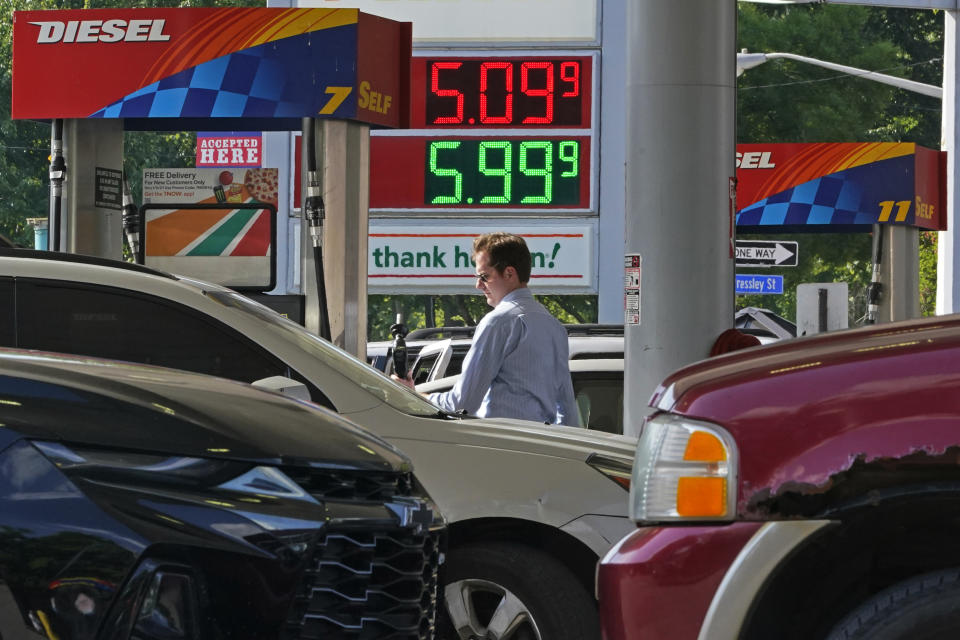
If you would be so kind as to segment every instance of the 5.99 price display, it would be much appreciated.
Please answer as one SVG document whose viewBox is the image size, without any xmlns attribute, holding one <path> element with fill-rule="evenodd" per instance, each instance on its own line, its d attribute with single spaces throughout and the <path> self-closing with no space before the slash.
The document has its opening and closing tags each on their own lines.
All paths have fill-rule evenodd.
<svg viewBox="0 0 960 640">
<path fill-rule="evenodd" d="M 426 156 L 424 204 L 450 206 L 475 204 L 493 206 L 513 205 L 568 206 L 579 204 L 580 166 L 580 142 L 574 139 L 500 140 L 459 139 L 430 141 Z"/>
<path fill-rule="evenodd" d="M 412 128 L 587 128 L 591 127 L 592 58 L 588 56 L 564 57 L 433 58 L 414 58 Z"/>
<path fill-rule="evenodd" d="M 558 210 L 570 212 L 587 211 L 591 209 L 591 148 L 589 136 L 523 136 L 485 137 L 371 136 L 370 209 L 386 210 L 457 211 L 470 209 L 492 211 Z"/>
</svg>

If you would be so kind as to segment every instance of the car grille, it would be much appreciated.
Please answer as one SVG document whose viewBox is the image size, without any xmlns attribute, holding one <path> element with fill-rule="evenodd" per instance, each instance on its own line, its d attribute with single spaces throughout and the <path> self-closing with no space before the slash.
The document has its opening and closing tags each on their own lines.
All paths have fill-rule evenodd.
<svg viewBox="0 0 960 640">
<path fill-rule="evenodd" d="M 437 570 L 440 552 L 438 532 L 413 533 L 409 528 L 377 533 L 355 531 L 343 532 L 329 531 L 320 537 L 289 618 L 285 638 L 303 640 L 427 640 L 434 638 L 437 595 Z"/>
<path fill-rule="evenodd" d="M 283 468 L 284 473 L 300 486 L 304 490 L 319 500 L 353 500 L 387 502 L 398 496 L 411 496 L 413 489 L 412 473 L 385 472 L 344 470 L 340 471 L 325 469 Z"/>
</svg>

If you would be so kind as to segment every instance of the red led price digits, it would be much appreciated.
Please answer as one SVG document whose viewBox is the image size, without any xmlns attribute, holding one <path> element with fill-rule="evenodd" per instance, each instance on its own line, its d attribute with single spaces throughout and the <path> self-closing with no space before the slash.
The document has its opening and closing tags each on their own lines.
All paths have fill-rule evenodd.
<svg viewBox="0 0 960 640">
<path fill-rule="evenodd" d="M 543 97 L 545 101 L 545 112 L 543 116 L 528 116 L 522 120 L 522 124 L 550 124 L 554 118 L 554 91 L 553 64 L 549 62 L 524 62 L 521 66 L 521 92 L 529 96 Z M 546 70 L 546 86 L 541 89 L 529 87 L 529 73 L 530 69 Z"/>
<path fill-rule="evenodd" d="M 581 60 L 513 59 L 471 60 L 430 61 L 426 122 L 431 125 L 517 126 L 530 125 L 583 126 L 583 107 L 581 93 L 582 64 Z"/>
<path fill-rule="evenodd" d="M 438 117 L 434 120 L 434 124 L 454 124 L 463 122 L 464 104 L 464 98 L 463 94 L 455 89 L 441 89 L 439 86 L 439 80 L 440 70 L 445 69 L 458 69 L 462 66 L 462 62 L 434 62 L 432 66 L 431 81 L 432 92 L 438 96 L 443 97 L 456 97 L 456 115 L 452 116 L 444 116 Z"/>
<path fill-rule="evenodd" d="M 579 96 L 580 78 L 580 63 L 572 61 L 561 62 L 560 70 L 561 80 L 572 85 L 568 91 L 562 94 L 562 97 L 574 97 Z"/>
<path fill-rule="evenodd" d="M 485 124 L 510 124 L 513 120 L 513 101 L 512 64 L 508 62 L 483 62 L 480 67 L 480 123 Z M 489 116 L 488 111 L 488 77 L 491 69 L 504 71 L 505 96 L 503 116 Z"/>
</svg>

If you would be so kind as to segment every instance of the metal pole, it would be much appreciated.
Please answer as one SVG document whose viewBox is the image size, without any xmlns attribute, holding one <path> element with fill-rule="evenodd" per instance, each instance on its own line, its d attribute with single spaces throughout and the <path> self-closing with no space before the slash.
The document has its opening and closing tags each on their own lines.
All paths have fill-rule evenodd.
<svg viewBox="0 0 960 640">
<path fill-rule="evenodd" d="M 678 367 L 707 357 L 713 343 L 722 331 L 733 326 L 734 307 L 733 210 L 730 194 L 735 171 L 736 0 L 687 0 L 680 2 L 633 0 L 627 7 L 628 64 L 627 75 L 626 235 L 625 252 L 639 267 L 638 323 L 625 323 L 625 367 L 624 432 L 635 435 L 649 411 L 647 401 L 664 377 Z"/>
<path fill-rule="evenodd" d="M 947 152 L 947 200 L 946 204 L 947 230 L 938 234 L 937 290 L 936 311 L 937 315 L 960 312 L 960 282 L 954 277 L 960 267 L 960 255 L 956 251 L 958 229 L 956 212 L 960 189 L 957 177 L 958 166 L 954 151 L 959 148 L 957 139 L 960 129 L 957 125 L 957 89 L 956 76 L 958 68 L 957 24 L 959 11 L 955 10 L 945 10 L 942 121 L 941 148 Z"/>
</svg>

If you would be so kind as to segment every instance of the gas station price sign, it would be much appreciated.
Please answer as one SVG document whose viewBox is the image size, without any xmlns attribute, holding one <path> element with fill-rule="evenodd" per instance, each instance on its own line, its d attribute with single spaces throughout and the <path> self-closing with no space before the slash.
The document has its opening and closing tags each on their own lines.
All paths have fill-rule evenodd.
<svg viewBox="0 0 960 640">
<path fill-rule="evenodd" d="M 411 128 L 506 128 L 517 129 L 540 128 L 591 128 L 593 61 L 592 56 L 549 56 L 468 57 L 414 57 L 412 62 L 411 85 L 412 104 Z"/>
<path fill-rule="evenodd" d="M 372 212 L 464 216 L 472 213 L 537 215 L 588 214 L 594 211 L 595 174 L 594 113 L 596 54 L 579 51 L 435 51 L 420 52 L 411 59 L 410 126 L 408 130 L 380 131 L 371 134 L 370 208 Z"/>
<path fill-rule="evenodd" d="M 590 136 L 485 136 L 481 137 L 371 136 L 371 176 L 370 209 L 402 209 L 428 211 L 469 209 L 522 211 L 543 209 L 577 211 L 590 209 Z"/>
</svg>

